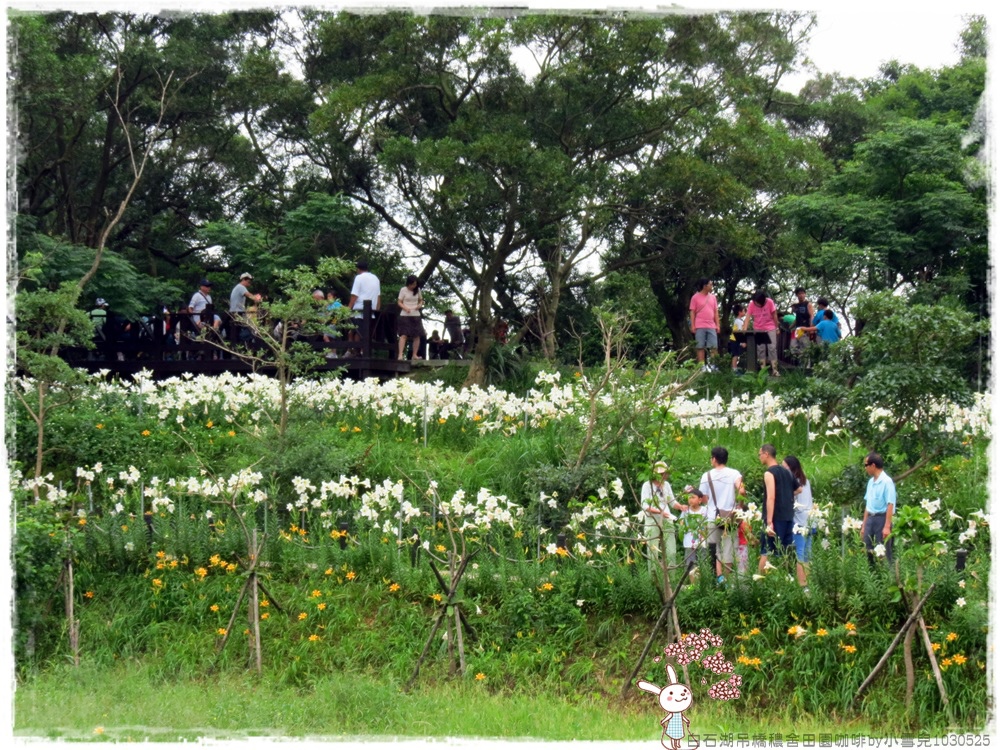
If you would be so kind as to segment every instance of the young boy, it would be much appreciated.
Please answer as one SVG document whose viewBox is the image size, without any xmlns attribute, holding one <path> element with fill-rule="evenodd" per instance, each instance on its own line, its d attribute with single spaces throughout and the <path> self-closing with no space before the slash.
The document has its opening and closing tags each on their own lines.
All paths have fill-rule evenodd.
<svg viewBox="0 0 1000 750">
<path fill-rule="evenodd" d="M 697 488 L 687 487 L 688 497 L 688 510 L 680 512 L 680 525 L 686 530 L 683 540 L 683 544 L 685 551 L 684 563 L 685 567 L 693 560 L 698 565 L 698 558 L 704 554 L 705 520 L 704 496 Z"/>
</svg>

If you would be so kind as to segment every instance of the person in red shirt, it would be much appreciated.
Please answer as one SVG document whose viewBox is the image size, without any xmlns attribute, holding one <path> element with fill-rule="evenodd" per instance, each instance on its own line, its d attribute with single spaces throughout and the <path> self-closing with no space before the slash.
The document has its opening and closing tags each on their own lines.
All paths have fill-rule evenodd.
<svg viewBox="0 0 1000 750">
<path fill-rule="evenodd" d="M 691 333 L 695 335 L 696 356 L 704 371 L 716 371 L 715 366 L 706 363 L 706 349 L 718 349 L 718 335 L 721 329 L 717 299 L 712 293 L 713 283 L 709 278 L 699 278 L 696 283 L 698 290 L 692 297 L 689 306 Z"/>
<path fill-rule="evenodd" d="M 772 375 L 779 376 L 777 350 L 777 332 L 779 325 L 778 313 L 774 301 L 769 298 L 764 290 L 758 290 L 748 306 L 747 314 L 750 319 L 752 330 L 757 333 L 757 358 L 762 370 L 769 363 L 772 370 Z"/>
</svg>

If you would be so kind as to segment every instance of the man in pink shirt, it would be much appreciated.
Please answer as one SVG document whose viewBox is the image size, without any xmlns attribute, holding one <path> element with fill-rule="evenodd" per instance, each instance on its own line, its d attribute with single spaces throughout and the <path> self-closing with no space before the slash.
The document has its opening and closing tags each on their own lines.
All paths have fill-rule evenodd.
<svg viewBox="0 0 1000 750">
<path fill-rule="evenodd" d="M 698 361 L 704 371 L 715 371 L 717 368 L 710 364 L 706 365 L 705 350 L 709 348 L 716 349 L 718 345 L 718 334 L 721 329 L 717 300 L 712 292 L 713 284 L 711 280 L 706 278 L 699 278 L 696 283 L 698 290 L 692 297 L 689 305 L 690 321 L 690 329 L 695 338 L 696 353 Z"/>
<path fill-rule="evenodd" d="M 757 333 L 757 358 L 762 370 L 769 361 L 774 376 L 779 376 L 777 356 L 777 331 L 779 324 L 777 310 L 773 300 L 767 296 L 766 291 L 758 290 L 748 305 L 747 315 L 752 320 L 752 330 Z"/>
</svg>

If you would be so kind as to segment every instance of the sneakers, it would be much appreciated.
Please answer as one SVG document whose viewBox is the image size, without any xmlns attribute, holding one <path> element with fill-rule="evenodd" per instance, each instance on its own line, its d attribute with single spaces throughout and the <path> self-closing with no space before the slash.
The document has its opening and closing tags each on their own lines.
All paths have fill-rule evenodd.
<svg viewBox="0 0 1000 750">
<path fill-rule="evenodd" d="M 718 585 L 722 585 L 725 583 L 726 579 L 724 575 L 719 575 L 716 579 L 716 584 Z"/>
<path fill-rule="evenodd" d="M 714 372 L 718 372 L 718 368 L 715 366 L 710 364 L 706 364 L 701 367 L 701 371 L 704 372 L 710 373 Z"/>
</svg>

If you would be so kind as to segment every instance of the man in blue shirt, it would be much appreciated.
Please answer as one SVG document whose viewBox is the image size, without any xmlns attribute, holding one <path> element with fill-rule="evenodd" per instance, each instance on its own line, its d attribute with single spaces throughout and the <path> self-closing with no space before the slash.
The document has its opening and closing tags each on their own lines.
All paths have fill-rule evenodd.
<svg viewBox="0 0 1000 750">
<path fill-rule="evenodd" d="M 819 297 L 816 302 L 816 306 L 817 308 L 810 324 L 815 327 L 823 320 L 825 311 L 829 309 L 829 301 L 824 297 Z M 830 312 L 834 315 L 832 319 L 839 327 L 839 320 L 831 308 Z"/>
<path fill-rule="evenodd" d="M 864 467 L 870 478 L 865 493 L 865 501 L 866 505 L 861 530 L 870 566 L 874 568 L 875 562 L 874 551 L 877 545 L 884 546 L 886 560 L 892 566 L 892 555 L 891 524 L 896 502 L 896 492 L 893 480 L 883 470 L 884 465 L 882 457 L 878 453 L 872 452 L 865 457 Z"/>
</svg>

